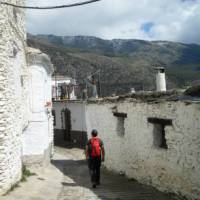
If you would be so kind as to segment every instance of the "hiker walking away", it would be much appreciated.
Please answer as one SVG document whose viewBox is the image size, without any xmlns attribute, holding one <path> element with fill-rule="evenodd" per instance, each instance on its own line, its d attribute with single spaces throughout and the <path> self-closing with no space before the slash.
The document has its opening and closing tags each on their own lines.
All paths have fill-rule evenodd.
<svg viewBox="0 0 200 200">
<path fill-rule="evenodd" d="M 88 165 L 91 177 L 92 187 L 95 188 L 96 188 L 97 185 L 100 185 L 100 172 L 101 162 L 104 161 L 105 156 L 105 152 L 102 140 L 96 136 L 98 136 L 98 133 L 96 129 L 92 130 L 91 135 L 92 136 L 87 143 L 86 148 L 86 158 L 88 161 Z"/>
</svg>

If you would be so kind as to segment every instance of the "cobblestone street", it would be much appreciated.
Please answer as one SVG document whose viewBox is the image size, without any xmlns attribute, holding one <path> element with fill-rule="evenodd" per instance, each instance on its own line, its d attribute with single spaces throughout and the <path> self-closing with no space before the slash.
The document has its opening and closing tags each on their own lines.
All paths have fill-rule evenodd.
<svg viewBox="0 0 200 200">
<path fill-rule="evenodd" d="M 28 182 L 20 183 L 18 187 L 7 195 L 2 198 L 2 200 L 14 200 L 18 199 L 23 200 L 173 200 L 178 198 L 158 191 L 154 188 L 142 185 L 135 181 L 131 181 L 122 176 L 112 174 L 103 169 L 102 172 L 102 184 L 98 188 L 94 189 L 91 186 L 87 165 L 87 164 L 84 158 L 83 150 L 72 148 L 73 149 L 56 148 L 55 155 L 51 165 L 44 170 L 38 171 L 38 169 L 33 170 L 37 173 L 37 176 L 29 178 Z"/>
<path fill-rule="evenodd" d="M 63 160 L 54 160 L 53 164 L 57 167 L 63 172 L 64 176 L 63 175 L 62 189 L 58 197 L 58 200 L 79 200 L 77 199 L 86 200 L 145 200 L 157 200 L 155 199 L 164 200 L 169 200 L 176 199 L 172 195 L 168 195 L 160 192 L 150 187 L 144 186 L 135 181 L 131 181 L 122 176 L 118 175 L 114 175 L 110 173 L 103 169 L 102 172 L 102 185 L 95 189 L 92 189 L 88 173 L 87 163 L 82 158 L 83 153 L 79 153 L 81 152 L 76 150 L 67 151 L 67 159 Z"/>
</svg>

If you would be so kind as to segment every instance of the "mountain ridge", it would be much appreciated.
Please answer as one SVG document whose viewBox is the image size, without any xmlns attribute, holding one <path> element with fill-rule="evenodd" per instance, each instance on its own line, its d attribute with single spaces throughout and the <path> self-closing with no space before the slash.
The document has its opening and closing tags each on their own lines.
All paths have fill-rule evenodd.
<svg viewBox="0 0 200 200">
<path fill-rule="evenodd" d="M 38 48 L 50 55 L 52 61 L 56 68 L 57 73 L 65 75 L 75 76 L 80 83 L 90 74 L 96 70 L 100 69 L 102 72 L 102 77 L 103 95 L 107 96 L 116 93 L 127 93 L 133 86 L 137 90 L 145 89 L 146 90 L 155 90 L 155 73 L 153 69 L 155 65 L 164 66 L 166 69 L 168 89 L 190 85 L 200 80 L 200 45 L 179 43 L 167 41 L 147 41 L 143 40 L 127 39 L 126 40 L 120 39 L 106 40 L 91 36 L 65 36 L 43 35 L 34 36 L 29 34 L 28 37 L 28 44 L 33 47 Z"/>
</svg>

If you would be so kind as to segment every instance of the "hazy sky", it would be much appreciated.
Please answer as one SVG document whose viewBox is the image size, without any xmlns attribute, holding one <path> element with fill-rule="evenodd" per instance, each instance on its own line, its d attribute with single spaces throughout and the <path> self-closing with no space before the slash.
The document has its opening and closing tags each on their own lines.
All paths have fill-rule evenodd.
<svg viewBox="0 0 200 200">
<path fill-rule="evenodd" d="M 165 40 L 178 41 L 190 43 L 200 43 L 200 0 L 102 0 L 99 2 L 79 7 L 54 10 L 47 11 L 43 10 L 38 11 L 32 10 L 27 11 L 27 28 L 29 33 L 37 34 L 72 35 L 87 35 L 100 37 L 105 39 L 122 38 L 129 38 L 151 40 Z M 58 5 L 83 1 L 85 0 L 27 0 L 27 5 L 38 5 L 42 6 L 53 5 Z"/>
</svg>

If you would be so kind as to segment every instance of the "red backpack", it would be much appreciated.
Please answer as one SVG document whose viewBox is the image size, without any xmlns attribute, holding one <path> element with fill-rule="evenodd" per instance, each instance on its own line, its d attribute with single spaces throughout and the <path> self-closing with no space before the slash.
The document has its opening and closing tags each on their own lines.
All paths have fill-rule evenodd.
<svg viewBox="0 0 200 200">
<path fill-rule="evenodd" d="M 91 146 L 91 157 L 100 157 L 101 155 L 101 150 L 100 139 L 98 138 L 91 138 L 90 142 Z"/>
</svg>

